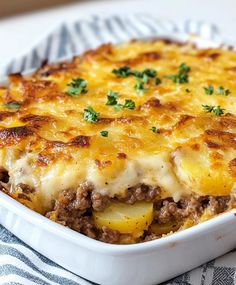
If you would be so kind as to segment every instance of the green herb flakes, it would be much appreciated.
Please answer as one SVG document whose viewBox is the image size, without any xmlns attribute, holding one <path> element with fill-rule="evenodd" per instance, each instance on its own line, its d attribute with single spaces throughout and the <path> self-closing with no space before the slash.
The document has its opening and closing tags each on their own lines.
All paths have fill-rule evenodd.
<svg viewBox="0 0 236 285">
<path fill-rule="evenodd" d="M 68 89 L 66 93 L 69 96 L 73 97 L 80 94 L 84 94 L 87 93 L 87 81 L 81 78 L 74 78 L 68 85 L 67 83 Z"/>
<path fill-rule="evenodd" d="M 84 120 L 90 123 L 96 123 L 98 121 L 100 114 L 93 109 L 92 107 L 87 107 L 89 108 L 84 109 Z"/>
</svg>

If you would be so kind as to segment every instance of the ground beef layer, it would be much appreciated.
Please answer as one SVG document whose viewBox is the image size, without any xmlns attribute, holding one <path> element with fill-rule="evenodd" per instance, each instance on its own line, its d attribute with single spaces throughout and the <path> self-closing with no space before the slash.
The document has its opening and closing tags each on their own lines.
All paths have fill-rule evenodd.
<svg viewBox="0 0 236 285">
<path fill-rule="evenodd" d="M 191 225 L 197 224 L 206 209 L 210 211 L 213 216 L 224 212 L 236 206 L 235 200 L 229 196 L 224 196 L 216 197 L 210 196 L 192 197 L 185 197 L 176 203 L 170 198 L 160 200 L 160 189 L 141 184 L 128 189 L 125 196 L 110 198 L 102 195 L 94 191 L 92 185 L 85 183 L 75 190 L 68 190 L 61 193 L 55 202 L 51 211 L 46 214 L 48 218 L 72 229 L 94 239 L 109 243 L 130 243 L 147 241 L 159 238 L 168 232 L 158 233 L 154 230 L 155 226 L 161 229 L 167 225 L 172 225 L 173 232 L 178 230 L 183 226 L 184 222 L 191 219 Z M 135 240 L 129 235 L 121 234 L 117 231 L 112 230 L 107 227 L 97 228 L 93 220 L 92 211 L 102 211 L 108 206 L 111 201 L 117 201 L 132 204 L 138 201 L 152 201 L 154 204 L 154 216 L 153 221 L 148 230 L 139 238 Z"/>
</svg>

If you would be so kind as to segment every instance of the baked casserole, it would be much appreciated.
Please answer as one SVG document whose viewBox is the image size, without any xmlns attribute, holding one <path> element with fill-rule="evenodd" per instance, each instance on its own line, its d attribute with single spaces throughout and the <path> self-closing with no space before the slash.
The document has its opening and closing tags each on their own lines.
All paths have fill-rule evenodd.
<svg viewBox="0 0 236 285">
<path fill-rule="evenodd" d="M 0 88 L 1 109 L 0 114 L 0 146 L 1 190 L 31 209 L 54 221 L 90 237 L 104 242 L 121 244 L 134 243 L 152 240 L 190 227 L 236 207 L 235 197 L 236 165 L 236 53 L 229 49 L 218 48 L 210 49 L 197 49 L 193 44 L 182 44 L 163 40 L 141 41 L 136 40 L 115 46 L 107 44 L 76 57 L 70 62 L 51 64 L 46 63 L 32 75 L 9 74 L 9 86 Z"/>
</svg>

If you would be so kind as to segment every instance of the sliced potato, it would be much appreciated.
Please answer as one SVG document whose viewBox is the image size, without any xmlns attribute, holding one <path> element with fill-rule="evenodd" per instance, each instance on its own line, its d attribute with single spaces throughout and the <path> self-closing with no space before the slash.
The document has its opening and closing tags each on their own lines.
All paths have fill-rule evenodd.
<svg viewBox="0 0 236 285">
<path fill-rule="evenodd" d="M 153 218 L 153 203 L 147 202 L 138 202 L 132 205 L 121 203 L 113 203 L 108 206 L 103 212 L 94 212 L 93 214 L 96 225 L 99 228 L 106 226 L 113 230 L 117 230 L 121 233 L 127 234 L 131 234 L 136 237 L 142 235 L 143 231 L 146 230 L 151 223 Z"/>
<path fill-rule="evenodd" d="M 157 236 L 158 235 L 168 234 L 168 233 L 177 231 L 181 226 L 184 223 L 182 222 L 171 222 L 173 223 L 159 224 L 155 224 L 151 225 L 151 229 L 153 233 L 154 232 Z"/>
</svg>

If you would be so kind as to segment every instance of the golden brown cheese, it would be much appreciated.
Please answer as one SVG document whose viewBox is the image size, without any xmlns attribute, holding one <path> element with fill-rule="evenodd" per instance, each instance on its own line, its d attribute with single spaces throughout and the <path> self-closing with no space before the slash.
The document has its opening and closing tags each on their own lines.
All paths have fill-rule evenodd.
<svg viewBox="0 0 236 285">
<path fill-rule="evenodd" d="M 216 49 L 198 50 L 190 45 L 182 45 L 158 40 L 149 42 L 135 41 L 116 46 L 104 45 L 96 50 L 89 51 L 80 57 L 76 57 L 69 63 L 62 63 L 55 65 L 45 65 L 31 76 L 23 77 L 19 74 L 11 75 L 9 87 L 0 89 L 1 108 L 0 115 L 0 166 L 9 172 L 12 196 L 18 191 L 17 185 L 22 183 L 28 185 L 34 189 L 30 195 L 32 202 L 28 205 L 41 213 L 50 208 L 51 202 L 61 191 L 78 187 L 82 183 L 89 180 L 94 186 L 96 191 L 109 196 L 122 195 L 127 188 L 142 183 L 153 186 L 158 185 L 161 189 L 161 198 L 173 197 L 176 202 L 183 196 L 194 193 L 200 195 L 230 195 L 235 186 L 236 172 L 236 54 L 229 50 Z M 162 82 L 158 85 L 149 82 L 143 94 L 137 94 L 135 87 L 135 77 L 118 78 L 111 71 L 125 65 L 140 71 L 148 68 L 155 69 Z M 133 100 L 136 106 L 134 110 L 124 108 L 116 113 L 113 106 L 106 105 L 109 90 L 119 93 L 118 103 L 124 104 L 126 98 Z M 66 94 L 69 84 L 73 78 L 82 78 L 87 81 L 87 93 L 71 97 Z M 181 63 L 186 63 L 191 69 L 188 83 L 176 84 L 165 75 L 176 74 Z M 89 105 L 101 115 L 95 124 L 84 121 L 83 112 Z M 220 116 L 205 112 L 202 105 L 219 106 L 224 109 L 224 114 Z M 230 94 L 226 96 L 217 95 L 216 90 L 220 86 L 230 90 Z M 215 90 L 214 94 L 208 96 L 203 89 L 210 85 L 214 86 Z M 21 108 L 9 109 L 3 104 L 19 103 Z M 101 136 L 100 131 L 108 131 L 108 137 Z M 158 132 L 151 132 L 151 127 L 157 127 Z"/>
</svg>

